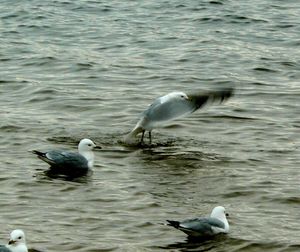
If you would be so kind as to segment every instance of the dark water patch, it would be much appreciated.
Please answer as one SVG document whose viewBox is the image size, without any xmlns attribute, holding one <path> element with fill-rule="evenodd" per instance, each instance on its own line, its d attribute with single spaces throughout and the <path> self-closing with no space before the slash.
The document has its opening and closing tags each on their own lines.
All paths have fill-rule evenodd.
<svg viewBox="0 0 300 252">
<path fill-rule="evenodd" d="M 275 85 L 273 83 L 259 82 L 252 82 L 251 85 L 260 86 L 268 86 L 272 87 Z"/>
<path fill-rule="evenodd" d="M 294 252 L 299 251 L 300 246 L 298 245 L 293 245 L 281 244 L 277 242 L 262 243 L 254 242 L 248 242 L 250 243 L 246 244 L 238 249 L 239 250 L 232 250 L 235 251 L 245 251 L 249 252 L 266 251 L 274 252 L 275 251 L 281 252 L 294 251 Z"/>
<path fill-rule="evenodd" d="M 28 248 L 28 252 L 46 252 L 42 250 L 39 250 L 32 248 Z"/>
<path fill-rule="evenodd" d="M 265 151 L 276 155 L 277 154 L 286 154 L 293 153 L 294 151 L 294 149 L 290 148 L 292 149 L 282 149 L 284 148 L 276 149 L 273 148 Z M 277 138 L 277 140 L 281 140 L 285 141 L 289 140 L 285 137 L 283 138 Z"/>
<path fill-rule="evenodd" d="M 37 15 L 36 17 L 35 15 L 33 19 L 36 20 L 42 20 L 47 19 L 47 16 L 43 15 Z"/>
<path fill-rule="evenodd" d="M 5 35 L 9 35 L 7 36 L 11 35 L 14 35 L 19 34 L 21 33 L 16 30 L 7 30 L 9 31 L 4 31 L 3 34 Z"/>
<path fill-rule="evenodd" d="M 7 80 L 0 80 L 0 84 L 4 84 L 11 83 L 13 81 Z"/>
<path fill-rule="evenodd" d="M 176 8 L 184 8 L 188 6 L 184 4 L 183 4 L 179 4 L 174 7 Z"/>
<path fill-rule="evenodd" d="M 246 197 L 246 198 L 250 196 L 251 197 L 258 194 L 258 193 L 259 192 L 250 190 L 246 191 L 245 190 L 243 191 L 238 191 L 227 193 L 223 193 L 223 197 L 228 198 L 242 197 Z"/>
<path fill-rule="evenodd" d="M 274 27 L 281 29 L 286 29 L 295 27 L 295 25 L 293 24 L 279 24 Z"/>
<path fill-rule="evenodd" d="M 89 69 L 95 65 L 95 63 L 94 62 L 91 62 L 87 63 L 77 63 L 77 66 L 84 68 Z"/>
<path fill-rule="evenodd" d="M 211 17 L 202 17 L 204 18 L 198 18 L 193 20 L 196 21 L 197 21 L 201 23 L 217 23 L 225 21 L 221 18 Z M 202 42 L 203 44 L 203 41 Z"/>
<path fill-rule="evenodd" d="M 11 60 L 13 59 L 5 58 L 0 58 L 1 63 L 2 62 L 6 62 Z"/>
<path fill-rule="evenodd" d="M 19 15 L 20 14 L 13 13 L 12 14 L 8 14 L 0 17 L 2 18 L 0 19 L 5 19 L 3 20 L 8 19 L 14 19 L 18 17 Z"/>
<path fill-rule="evenodd" d="M 238 120 L 245 121 L 243 120 L 250 121 L 254 121 L 259 120 L 258 118 L 248 117 L 239 116 L 229 115 L 211 115 L 213 116 L 209 116 L 205 118 L 216 119 L 227 119 L 232 120 L 236 121 L 234 120 Z M 244 112 L 243 110 L 237 109 L 237 110 L 234 111 L 238 112 Z"/>
<path fill-rule="evenodd" d="M 279 63 L 284 66 L 295 67 L 299 67 L 299 64 L 295 62 L 289 61 L 283 61 L 279 62 Z"/>
<path fill-rule="evenodd" d="M 178 59 L 177 62 L 181 62 L 182 63 L 187 62 L 191 59 L 184 58 L 180 58 L 182 59 Z"/>
<path fill-rule="evenodd" d="M 134 143 L 130 143 L 130 144 L 119 142 L 123 145 L 132 149 L 141 149 L 147 151 L 153 151 L 153 149 L 158 148 L 165 147 L 169 147 L 174 146 L 175 142 L 175 140 L 166 140 L 163 142 L 151 143 L 147 142 L 147 140 L 142 143 L 137 139 L 138 140 Z"/>
<path fill-rule="evenodd" d="M 268 23 L 268 21 L 264 19 L 260 19 L 243 16 L 237 15 L 233 15 L 229 14 L 231 15 L 225 15 L 225 19 L 228 23 L 227 19 L 230 20 L 229 23 L 241 23 L 245 24 L 260 23 Z"/>
<path fill-rule="evenodd" d="M 0 131 L 3 132 L 18 132 L 26 130 L 23 127 L 15 125 L 3 125 L 1 126 L 0 127 Z"/>
<path fill-rule="evenodd" d="M 126 47 L 126 45 L 122 44 L 115 44 L 107 46 L 102 46 L 95 49 L 99 51 L 107 50 L 116 49 L 120 49 Z"/>
<path fill-rule="evenodd" d="M 52 96 L 42 96 L 38 97 L 31 97 L 25 101 L 32 104 L 37 103 L 44 103 L 45 105 L 45 101 L 55 100 L 54 99 Z"/>
<path fill-rule="evenodd" d="M 300 207 L 300 197 L 295 196 L 290 196 L 292 197 L 283 198 L 275 199 L 273 200 L 281 203 L 284 204 L 292 204 L 299 205 Z"/>
<path fill-rule="evenodd" d="M 35 66 L 48 66 L 48 65 L 53 63 L 53 62 L 57 61 L 57 59 L 53 57 L 45 57 L 41 58 L 36 58 L 28 59 L 26 58 L 22 64 L 24 67 Z M 25 52 L 28 53 L 30 52 Z"/>
<path fill-rule="evenodd" d="M 221 162 L 224 166 L 224 163 L 228 161 L 227 158 L 221 156 L 215 153 L 210 153 L 202 152 L 198 150 L 183 150 L 179 147 L 174 146 L 172 147 L 160 147 L 155 149 L 151 148 L 142 149 L 141 153 L 144 155 L 140 157 L 145 161 L 165 164 L 168 164 L 169 166 L 173 166 L 192 168 L 199 168 L 204 166 L 208 162 Z"/>
<path fill-rule="evenodd" d="M 43 31 L 47 29 L 51 29 L 52 27 L 46 24 L 42 25 L 32 24 L 20 24 L 19 23 L 18 28 L 22 28 L 19 30 L 25 31 L 23 30 L 27 29 L 32 32 L 32 31 L 36 32 L 41 31 Z"/>
<path fill-rule="evenodd" d="M 76 149 L 78 144 L 81 139 L 77 138 L 73 138 L 70 136 L 55 136 L 47 138 L 47 142 L 48 141 L 55 143 L 62 144 L 60 143 L 65 143 L 69 145 L 74 145 L 76 146 L 75 150 Z"/>
<path fill-rule="evenodd" d="M 276 70 L 264 67 L 257 67 L 252 69 L 255 71 L 262 72 L 268 72 L 275 73 L 280 71 Z"/>
<path fill-rule="evenodd" d="M 44 94 L 56 96 L 59 95 L 59 91 L 54 88 L 49 88 L 43 87 L 41 88 L 36 88 L 32 93 L 32 95 L 44 95 Z"/>
<path fill-rule="evenodd" d="M 72 5 L 73 3 L 73 1 L 58 1 L 57 0 L 53 1 L 55 4 L 62 5 Z"/>
<path fill-rule="evenodd" d="M 216 5 L 224 5 L 224 2 L 220 0 L 221 1 L 209 1 L 209 4 Z"/>
</svg>

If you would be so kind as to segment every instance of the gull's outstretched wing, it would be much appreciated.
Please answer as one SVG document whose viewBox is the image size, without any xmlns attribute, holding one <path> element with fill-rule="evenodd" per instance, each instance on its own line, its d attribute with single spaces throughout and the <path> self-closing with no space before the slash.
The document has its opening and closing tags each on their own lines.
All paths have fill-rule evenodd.
<svg viewBox="0 0 300 252">
<path fill-rule="evenodd" d="M 204 93 L 199 93 L 187 94 L 180 92 L 175 92 L 159 98 L 155 100 L 143 114 L 143 120 L 141 126 L 147 129 L 158 127 L 165 123 L 187 115 L 192 113 L 210 102 L 214 103 L 217 102 L 221 103 L 229 98 L 233 93 L 233 89 L 225 89 L 218 91 L 212 91 Z"/>
</svg>

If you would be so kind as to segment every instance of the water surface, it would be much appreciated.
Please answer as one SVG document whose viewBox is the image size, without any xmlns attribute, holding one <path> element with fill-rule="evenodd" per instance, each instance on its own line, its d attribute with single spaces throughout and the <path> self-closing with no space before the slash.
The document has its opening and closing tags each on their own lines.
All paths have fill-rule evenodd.
<svg viewBox="0 0 300 252">
<path fill-rule="evenodd" d="M 28 247 L 44 251 L 212 251 L 300 251 L 299 208 L 300 204 L 299 189 L 299 94 L 299 22 L 300 10 L 298 1 L 234 1 L 228 0 L 200 1 L 67 1 L 23 1 L 1 1 L 0 28 L 0 109 L 1 118 L 0 127 L 1 241 L 6 242 L 7 235 L 12 229 L 21 228 L 26 231 Z M 154 147 L 150 148 L 127 147 L 121 143 L 122 138 L 135 125 L 138 115 L 157 97 L 175 90 L 186 91 L 214 89 L 233 84 L 236 89 L 235 96 L 224 104 L 208 107 L 174 123 L 170 127 L 153 132 Z M 47 177 L 44 172 L 48 166 L 28 151 L 35 149 L 64 148 L 76 150 L 78 141 L 87 136 L 103 147 L 97 153 L 93 176 L 73 181 Z M 208 214 L 215 205 L 224 205 L 230 214 L 231 231 L 229 235 L 200 243 L 190 243 L 184 234 L 162 224 L 167 219 L 182 219 Z"/>
</svg>

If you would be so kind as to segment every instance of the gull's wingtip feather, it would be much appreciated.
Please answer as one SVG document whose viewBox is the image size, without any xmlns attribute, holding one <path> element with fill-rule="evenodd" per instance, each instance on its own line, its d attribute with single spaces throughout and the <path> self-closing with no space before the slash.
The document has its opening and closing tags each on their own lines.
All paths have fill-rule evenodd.
<svg viewBox="0 0 300 252">
<path fill-rule="evenodd" d="M 45 154 L 45 153 L 35 150 L 34 150 L 30 151 L 30 152 L 39 156 L 44 156 Z"/>
<path fill-rule="evenodd" d="M 165 221 L 169 222 L 166 224 L 169 226 L 175 227 L 174 228 L 178 229 L 180 225 L 180 222 L 179 221 L 167 220 Z"/>
</svg>

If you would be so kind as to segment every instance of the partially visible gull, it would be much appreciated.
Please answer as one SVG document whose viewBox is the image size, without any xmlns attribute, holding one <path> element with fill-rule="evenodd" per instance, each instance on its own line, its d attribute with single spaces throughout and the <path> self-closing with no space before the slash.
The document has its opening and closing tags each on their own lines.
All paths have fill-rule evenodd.
<svg viewBox="0 0 300 252">
<path fill-rule="evenodd" d="M 229 224 L 226 217 L 227 215 L 223 206 L 216 206 L 212 211 L 210 217 L 204 217 L 189 219 L 183 221 L 179 221 L 167 220 L 168 224 L 167 225 L 171 226 L 184 232 L 190 237 L 203 237 L 212 236 L 221 233 L 229 233 Z"/>
<path fill-rule="evenodd" d="M 34 150 L 33 153 L 37 155 L 39 158 L 47 163 L 51 165 L 51 170 L 56 173 L 72 176 L 78 176 L 87 175 L 88 171 L 92 169 L 94 164 L 94 154 L 92 150 L 95 148 L 100 148 L 102 147 L 97 147 L 93 141 L 89 139 L 82 139 L 78 146 L 78 153 L 62 150 L 52 150 L 45 152 Z"/>
<path fill-rule="evenodd" d="M 217 102 L 221 103 L 229 98 L 233 95 L 233 89 L 221 89 L 223 90 L 212 91 L 200 93 L 187 94 L 183 92 L 172 92 L 164 96 L 158 98 L 143 112 L 141 117 L 133 129 L 125 138 L 125 143 L 129 144 L 133 142 L 134 138 L 140 133 L 142 133 L 140 143 L 143 143 L 144 136 L 145 130 L 149 132 L 150 145 L 151 143 L 151 131 L 156 128 L 163 127 L 171 121 L 176 119 L 190 114 L 197 110 L 206 104 L 210 102 Z"/>
<path fill-rule="evenodd" d="M 27 245 L 26 247 L 25 235 L 23 231 L 18 229 L 17 230 L 13 230 L 10 235 L 10 239 L 7 245 L 0 245 L 0 252 L 28 252 Z"/>
</svg>

